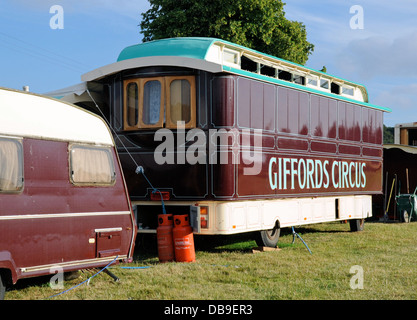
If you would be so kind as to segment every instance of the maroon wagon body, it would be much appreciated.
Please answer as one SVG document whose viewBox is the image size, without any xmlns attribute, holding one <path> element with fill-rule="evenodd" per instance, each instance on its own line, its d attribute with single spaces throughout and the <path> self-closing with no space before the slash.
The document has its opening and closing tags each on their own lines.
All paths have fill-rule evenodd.
<svg viewBox="0 0 417 320">
<path fill-rule="evenodd" d="M 132 200 L 150 200 L 152 189 L 142 177 L 134 174 L 137 162 L 145 168 L 147 176 L 158 189 L 169 192 L 171 200 L 232 200 L 298 197 L 302 196 L 380 194 L 382 189 L 382 111 L 362 106 L 358 104 L 339 101 L 314 94 L 242 77 L 210 74 L 183 70 L 181 72 L 195 75 L 197 90 L 200 94 L 197 103 L 197 127 L 205 133 L 206 141 L 204 163 L 177 163 L 178 150 L 174 148 L 175 162 L 162 165 L 155 162 L 155 150 L 161 142 L 153 141 L 155 131 L 118 131 L 118 135 L 124 138 L 123 145 L 119 144 L 119 151 L 130 195 Z M 212 130 L 218 133 L 221 129 L 230 134 L 226 147 L 219 142 L 216 150 L 220 153 L 226 153 L 227 163 L 213 163 L 209 144 L 213 142 Z M 304 186 L 297 183 L 291 184 L 291 179 L 298 175 L 284 174 L 284 170 L 290 170 L 292 158 L 296 170 L 301 159 L 301 169 L 306 172 L 308 165 L 314 165 L 314 175 L 307 177 L 303 176 Z M 122 94 L 119 76 L 108 79 L 112 89 L 109 102 L 111 109 L 118 109 Z M 257 160 L 260 170 L 255 174 L 243 174 L 245 170 L 255 165 L 244 160 L 245 152 L 251 155 L 259 153 Z M 270 174 L 282 174 L 281 181 L 282 187 L 273 189 L 270 185 Z M 153 68 L 153 75 L 164 75 L 169 71 L 163 68 Z M 113 124 L 121 123 L 121 114 L 111 113 Z M 150 73 L 145 70 L 137 69 L 135 74 Z M 193 145 L 194 141 L 187 141 L 185 150 Z M 261 140 L 259 148 L 255 142 L 256 135 Z M 313 183 L 322 180 L 321 184 Z"/>
<path fill-rule="evenodd" d="M 59 270 L 63 272 L 86 268 L 103 267 L 113 260 L 126 261 L 132 259 L 136 227 L 118 157 L 114 146 L 97 144 L 92 141 L 88 143 L 89 136 L 83 141 L 63 140 L 59 138 L 38 137 L 35 131 L 32 136 L 24 134 L 12 135 L 8 132 L 1 132 L 0 137 L 3 141 L 14 142 L 21 149 L 22 175 L 23 181 L 21 187 L 16 190 L 0 190 L 0 270 L 4 280 L 9 274 L 14 284 L 20 278 L 50 274 Z M 99 150 L 108 150 L 110 164 L 114 165 L 113 179 L 110 183 L 96 184 L 86 184 L 73 182 L 70 151 L 75 147 L 89 148 L 94 151 Z M 33 108 L 39 103 L 44 106 L 50 105 L 55 108 L 74 108 L 83 117 L 97 117 L 73 106 L 37 96 L 10 91 L 0 90 L 3 105 L 9 101 L 17 105 L 29 101 L 35 101 Z M 48 115 L 51 121 L 71 121 L 71 119 L 54 118 L 54 112 Z M 19 100 L 21 95 L 25 96 L 25 101 Z M 73 125 L 74 131 L 79 129 Z"/>
<path fill-rule="evenodd" d="M 116 142 L 132 203 L 137 209 L 139 232 L 147 233 L 156 228 L 156 216 L 162 203 L 174 214 L 190 211 L 195 233 L 210 234 L 227 234 L 251 231 L 267 231 L 300 224 L 348 219 L 362 220 L 372 215 L 371 195 L 380 194 L 382 189 L 382 153 L 383 113 L 391 110 L 369 103 L 367 90 L 364 86 L 247 48 L 220 39 L 204 38 L 174 38 L 153 41 L 124 48 L 116 62 L 89 72 L 82 76 L 83 85 L 55 92 L 87 109 L 98 113 L 108 120 L 118 138 Z M 74 97 L 73 93 L 94 92 L 95 96 L 87 95 Z M 144 170 L 137 170 L 140 165 Z"/>
</svg>

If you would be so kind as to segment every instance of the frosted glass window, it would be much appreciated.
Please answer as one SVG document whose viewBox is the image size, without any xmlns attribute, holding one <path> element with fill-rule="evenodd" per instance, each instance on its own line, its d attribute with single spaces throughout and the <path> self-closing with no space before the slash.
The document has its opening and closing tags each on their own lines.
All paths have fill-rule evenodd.
<svg viewBox="0 0 417 320">
<path fill-rule="evenodd" d="M 158 123 L 160 119 L 161 97 L 161 83 L 157 80 L 153 80 L 151 81 L 147 81 L 144 86 L 143 106 L 143 110 L 142 119 L 143 123 L 149 125 L 153 125 Z"/>
<path fill-rule="evenodd" d="M 23 187 L 23 160 L 22 147 L 20 142 L 14 140 L 8 139 L 0 139 L 0 192 L 15 192 L 21 190 Z"/>
<path fill-rule="evenodd" d="M 112 154 L 110 148 L 95 148 L 83 146 L 73 146 L 70 153 L 71 173 L 71 180 L 76 184 L 84 184 L 93 185 L 97 184 L 106 185 L 112 184 L 115 180 L 115 175 Z"/>
</svg>

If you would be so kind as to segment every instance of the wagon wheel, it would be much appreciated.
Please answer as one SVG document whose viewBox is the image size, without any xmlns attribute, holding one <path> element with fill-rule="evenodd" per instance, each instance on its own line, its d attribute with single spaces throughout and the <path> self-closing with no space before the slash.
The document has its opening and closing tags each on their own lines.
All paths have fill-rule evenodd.
<svg viewBox="0 0 417 320">
<path fill-rule="evenodd" d="M 351 219 L 353 220 L 349 220 L 350 225 L 350 229 L 352 232 L 363 231 L 364 229 L 364 227 L 365 219 Z"/>
<path fill-rule="evenodd" d="M 258 246 L 263 246 L 275 248 L 277 245 L 280 235 L 280 229 L 278 225 L 276 225 L 273 229 L 267 230 L 261 230 L 258 234 L 255 240 Z"/>
</svg>

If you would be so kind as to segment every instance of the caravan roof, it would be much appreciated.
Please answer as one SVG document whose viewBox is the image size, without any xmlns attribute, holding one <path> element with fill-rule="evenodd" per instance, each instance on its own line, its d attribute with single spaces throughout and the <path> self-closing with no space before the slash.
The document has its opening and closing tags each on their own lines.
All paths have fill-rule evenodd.
<svg viewBox="0 0 417 320">
<path fill-rule="evenodd" d="M 387 112 L 392 112 L 389 108 L 369 104 L 368 93 L 365 86 L 316 70 L 236 44 L 216 38 L 188 37 L 179 37 L 152 41 L 129 46 L 122 50 L 118 57 L 117 62 L 98 68 L 82 75 L 81 80 L 88 82 L 95 81 L 125 70 L 151 66 L 173 66 L 190 68 L 215 73 L 225 73 L 234 74 L 279 84 L 295 88 L 346 101 L 360 104 Z M 283 81 L 280 73 L 290 75 L 291 80 Z M 244 63 L 253 65 L 249 70 Z M 335 89 L 331 89 L 334 85 Z"/>
<path fill-rule="evenodd" d="M 10 89 L 0 88 L 0 135 L 17 136 L 66 141 L 106 145 L 113 145 L 113 139 L 108 127 L 104 121 L 99 117 L 83 109 L 71 104 L 56 100 L 52 98 Z"/>
</svg>

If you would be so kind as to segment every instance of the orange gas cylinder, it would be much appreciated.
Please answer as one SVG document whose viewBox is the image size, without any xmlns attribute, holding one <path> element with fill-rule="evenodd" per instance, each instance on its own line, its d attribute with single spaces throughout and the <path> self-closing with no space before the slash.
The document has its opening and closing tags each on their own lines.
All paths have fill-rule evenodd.
<svg viewBox="0 0 417 320">
<path fill-rule="evenodd" d="M 195 252 L 193 234 L 193 230 L 189 223 L 189 215 L 174 215 L 174 221 L 173 236 L 175 252 L 175 260 L 178 262 L 195 262 Z"/>
<path fill-rule="evenodd" d="M 174 261 L 174 256 L 173 233 L 173 214 L 159 214 L 158 217 L 157 238 L 159 262 L 165 262 Z"/>
</svg>

